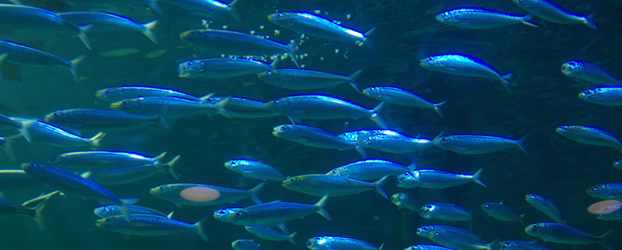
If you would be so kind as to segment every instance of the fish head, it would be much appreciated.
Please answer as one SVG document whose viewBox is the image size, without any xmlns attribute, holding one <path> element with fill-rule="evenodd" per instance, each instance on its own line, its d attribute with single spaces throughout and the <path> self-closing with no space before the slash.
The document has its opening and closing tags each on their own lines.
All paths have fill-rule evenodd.
<svg viewBox="0 0 622 250">
<path fill-rule="evenodd" d="M 107 229 L 121 228 L 129 223 L 126 217 L 122 215 L 118 216 L 114 216 L 98 219 L 94 225 L 100 228 Z"/>
<path fill-rule="evenodd" d="M 99 217 L 109 217 L 111 212 L 114 212 L 114 210 L 112 206 L 101 206 L 103 207 L 98 207 L 93 210 L 94 214 Z"/>
<path fill-rule="evenodd" d="M 108 100 L 108 97 L 112 91 L 113 90 L 106 88 L 108 89 L 102 89 L 97 91 L 96 93 L 96 97 L 102 100 Z"/>
<path fill-rule="evenodd" d="M 171 185 L 163 185 L 155 187 L 151 189 L 150 190 L 150 194 L 155 197 L 162 199 L 166 199 L 166 198 L 171 196 L 172 193 L 177 193 L 175 188 Z"/>
<path fill-rule="evenodd" d="M 337 169 L 333 169 L 326 173 L 326 175 L 341 176 L 342 172 L 341 171 Z"/>
<path fill-rule="evenodd" d="M 438 206 L 434 204 L 429 204 L 420 208 L 420 216 L 424 217 L 422 218 L 430 219 L 437 210 L 438 212 Z"/>
<path fill-rule="evenodd" d="M 204 65 L 201 61 L 197 60 L 189 60 L 191 61 L 186 61 L 178 64 L 178 77 L 183 78 L 189 78 L 193 77 L 195 73 L 198 74 L 202 73 L 205 71 L 203 65 Z"/>
<path fill-rule="evenodd" d="M 435 56 L 431 56 L 421 59 L 419 65 L 424 68 L 429 69 L 427 68 L 432 68 L 437 67 L 439 63 Z"/>
<path fill-rule="evenodd" d="M 564 75 L 572 77 L 577 75 L 584 71 L 584 64 L 583 62 L 575 61 L 571 61 L 564 63 L 561 67 L 561 71 Z"/>
<path fill-rule="evenodd" d="M 435 226 L 429 225 L 427 226 L 422 226 L 418 228 L 417 229 L 416 234 L 423 237 L 428 238 L 430 238 L 431 234 L 435 231 L 436 231 L 434 227 Z"/>
<path fill-rule="evenodd" d="M 492 208 L 493 206 L 493 204 L 489 202 L 489 203 L 482 204 L 481 207 L 481 208 L 483 211 L 488 213 Z"/>
<path fill-rule="evenodd" d="M 568 131 L 572 129 L 572 126 L 568 125 L 564 125 L 564 126 L 557 127 L 556 130 L 557 133 L 563 135 L 568 132 Z"/>
<path fill-rule="evenodd" d="M 286 99 L 282 98 L 279 98 L 272 100 L 265 103 L 264 108 L 268 110 L 273 112 L 277 112 L 277 113 L 281 111 L 286 104 L 287 106 L 288 101 Z"/>
<path fill-rule="evenodd" d="M 289 17 L 283 13 L 281 12 L 277 13 L 275 13 L 268 15 L 268 20 L 273 23 L 276 24 L 282 23 L 283 22 L 289 19 Z"/>
<path fill-rule="evenodd" d="M 605 185 L 596 185 L 587 189 L 586 192 L 588 195 L 599 198 L 602 198 L 607 196 L 606 192 L 606 188 Z"/>
<path fill-rule="evenodd" d="M 21 169 L 25 171 L 24 172 L 28 173 L 30 172 L 34 172 L 42 169 L 42 166 L 38 164 L 34 163 L 22 163 L 20 166 Z"/>
<path fill-rule="evenodd" d="M 419 172 L 420 171 L 416 170 L 412 172 L 416 175 L 414 176 L 409 172 L 405 172 L 401 174 L 396 178 L 398 178 L 398 182 L 397 186 L 403 188 L 411 188 L 416 186 L 416 184 L 419 180 Z"/>
<path fill-rule="evenodd" d="M 579 93 L 578 98 L 582 100 L 588 100 L 595 96 L 598 93 L 597 90 L 593 89 L 588 89 L 590 90 L 586 90 Z"/>
<path fill-rule="evenodd" d="M 622 160 L 617 160 L 619 161 L 615 161 L 613 164 L 613 167 L 617 169 L 622 170 Z"/>
<path fill-rule="evenodd" d="M 244 171 L 246 170 L 242 167 L 245 165 L 246 165 L 244 160 L 232 160 L 225 162 L 225 164 L 224 164 L 227 169 L 234 171 Z"/>
<path fill-rule="evenodd" d="M 316 250 L 323 249 L 328 249 L 330 242 L 326 237 L 314 237 L 309 239 L 308 240 L 306 244 L 306 245 L 308 249 Z"/>
<path fill-rule="evenodd" d="M 368 87 L 370 88 L 363 89 L 362 93 L 367 96 L 373 98 L 378 98 L 382 97 L 382 93 L 381 95 L 380 90 L 382 88 L 374 87 Z"/>
<path fill-rule="evenodd" d="M 52 112 L 46 115 L 44 121 L 48 123 L 54 123 L 58 121 L 60 119 L 62 119 L 64 113 L 60 111 L 54 111 L 56 112 Z"/>
<path fill-rule="evenodd" d="M 534 205 L 540 204 L 542 201 L 542 197 L 540 195 L 534 194 L 527 194 L 525 197 L 527 203 Z"/>
<path fill-rule="evenodd" d="M 403 193 L 396 193 L 391 196 L 391 202 L 399 207 L 401 206 L 403 200 L 404 201 L 407 197 L 407 195 Z"/>
<path fill-rule="evenodd" d="M 440 22 L 443 23 L 455 23 L 457 18 L 457 16 L 452 13 L 454 12 L 450 11 L 447 11 L 436 15 L 435 19 Z"/>
<path fill-rule="evenodd" d="M 190 30 L 183 32 L 180 34 L 180 38 L 181 40 L 191 44 L 196 42 L 202 38 L 199 37 L 201 37 L 206 33 L 202 31 L 206 31 L 208 30 L 204 30 L 194 29 L 195 30 Z"/>
<path fill-rule="evenodd" d="M 545 237 L 547 234 L 548 228 L 545 223 L 535 223 L 525 227 L 524 231 L 528 234 L 535 237 Z"/>
<path fill-rule="evenodd" d="M 233 223 L 234 225 L 237 221 L 241 221 L 247 218 L 248 218 L 248 213 L 242 208 L 224 208 L 226 209 L 222 209 L 215 211 L 213 215 L 215 219 L 228 223 Z"/>
<path fill-rule="evenodd" d="M 304 185 L 304 181 L 303 177 L 299 176 L 294 176 L 296 177 L 291 177 L 287 179 L 282 182 L 282 186 L 288 189 L 293 190 L 298 190 L 299 188 L 300 187 Z"/>
<path fill-rule="evenodd" d="M 293 126 L 291 125 L 278 125 L 273 128 L 273 130 L 272 134 L 275 136 L 280 137 L 285 135 L 293 130 Z"/>
<path fill-rule="evenodd" d="M 433 140 L 435 146 L 442 148 L 446 148 L 454 142 L 453 138 L 449 136 L 441 136 L 443 137 L 438 137 Z"/>
<path fill-rule="evenodd" d="M 501 241 L 503 242 L 498 242 L 498 243 L 494 249 L 502 250 L 507 249 L 514 249 L 514 247 L 516 244 L 510 241 Z"/>
</svg>

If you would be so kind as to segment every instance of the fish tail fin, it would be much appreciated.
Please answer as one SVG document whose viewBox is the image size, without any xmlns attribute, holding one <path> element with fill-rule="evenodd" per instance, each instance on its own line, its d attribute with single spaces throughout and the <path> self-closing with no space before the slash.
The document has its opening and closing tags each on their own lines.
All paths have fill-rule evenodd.
<svg viewBox="0 0 622 250">
<path fill-rule="evenodd" d="M 265 184 L 265 182 L 263 182 L 248 190 L 250 193 L 250 197 L 256 204 L 260 204 L 262 203 L 257 194 L 263 188 Z"/>
<path fill-rule="evenodd" d="M 524 146 L 524 141 L 529 135 L 530 134 L 526 134 L 526 135 L 522 137 L 522 138 L 517 141 L 517 144 L 522 151 L 528 156 L 529 156 L 529 155 Z"/>
<path fill-rule="evenodd" d="M 149 4 L 149 7 L 155 12 L 160 15 L 163 15 L 163 12 L 156 0 L 148 0 Z"/>
<path fill-rule="evenodd" d="M 473 181 L 480 185 L 484 187 L 487 187 L 487 185 L 480 180 L 480 176 L 482 171 L 483 171 L 483 168 L 480 168 L 472 177 Z"/>
<path fill-rule="evenodd" d="M 367 159 L 367 154 L 365 148 L 358 143 L 356 143 L 355 150 L 365 159 Z"/>
<path fill-rule="evenodd" d="M 324 196 L 314 205 L 319 209 L 315 212 L 321 215 L 323 217 L 330 221 L 332 221 L 332 217 L 330 215 L 324 208 L 325 203 L 329 196 L 327 195 Z"/>
<path fill-rule="evenodd" d="M 377 192 L 381 195 L 387 199 L 389 199 L 388 196 L 385 191 L 382 187 L 382 186 L 386 180 L 389 176 L 388 174 L 387 176 L 385 176 L 373 183 L 375 186 L 376 192 Z"/>
<path fill-rule="evenodd" d="M 270 65 L 271 69 L 276 69 L 277 66 L 279 61 L 280 61 L 280 57 L 278 56 L 276 56 L 273 60 Z"/>
<path fill-rule="evenodd" d="M 121 213 L 125 218 L 129 223 L 131 219 L 131 214 L 128 206 L 133 204 L 137 202 L 138 200 L 138 198 L 132 198 L 128 199 L 121 199 L 121 204 L 119 205 L 118 206 Z"/>
<path fill-rule="evenodd" d="M 53 192 L 46 194 L 41 195 L 30 200 L 26 201 L 22 204 L 22 206 L 27 207 L 28 204 L 39 201 L 37 205 L 33 207 L 34 213 L 33 219 L 41 230 L 45 229 L 44 223 L 43 221 L 42 212 L 48 200 L 54 195 L 60 192 L 58 191 L 53 191 Z"/>
<path fill-rule="evenodd" d="M 599 244 L 604 247 L 604 248 L 613 250 L 614 249 L 613 246 L 609 245 L 607 241 L 608 241 L 609 236 L 616 230 L 612 229 L 599 236 L 596 237 L 602 240 L 598 242 L 600 243 Z"/>
<path fill-rule="evenodd" d="M 155 161 L 159 162 L 157 163 L 161 162 L 161 161 L 167 153 L 168 152 L 164 152 L 160 154 L 154 157 L 153 157 Z"/>
<path fill-rule="evenodd" d="M 369 36 L 372 35 L 376 27 L 371 28 L 371 29 L 364 33 L 364 38 L 361 43 L 360 45 L 363 46 L 365 46 L 369 48 L 374 49 L 375 47 L 374 43 L 370 40 L 369 41 Z"/>
<path fill-rule="evenodd" d="M 177 161 L 179 160 L 180 156 L 181 155 L 176 155 L 172 160 L 162 165 L 167 168 L 168 168 L 168 173 L 172 176 L 177 180 L 179 180 L 179 176 L 174 167 Z"/>
<path fill-rule="evenodd" d="M 79 80 L 78 74 L 77 73 L 77 69 L 76 69 L 79 63 L 87 56 L 84 55 L 82 55 L 70 60 L 71 64 L 69 68 L 70 71 L 75 81 L 78 82 Z"/>
<path fill-rule="evenodd" d="M 525 16 L 522 19 L 522 23 L 529 26 L 538 28 L 538 24 L 534 23 L 530 21 L 534 16 L 534 14 L 529 14 Z"/>
<path fill-rule="evenodd" d="M 416 169 L 417 164 L 416 161 L 413 161 L 412 163 L 407 166 L 408 170 L 408 174 L 409 172 L 413 177 L 416 176 L 414 172 Z"/>
<path fill-rule="evenodd" d="M 2 143 L 3 143 L 0 147 L 7 155 L 11 161 L 16 162 L 15 152 L 13 149 L 13 140 L 16 138 L 22 136 L 19 134 L 11 136 L 3 138 L 2 139 Z"/>
<path fill-rule="evenodd" d="M 91 45 L 89 40 L 85 32 L 93 25 L 86 25 L 84 26 L 79 26 L 79 32 L 77 35 L 78 37 L 83 43 L 88 50 L 91 50 Z"/>
<path fill-rule="evenodd" d="M 442 102 L 434 104 L 433 103 L 433 108 L 436 113 L 442 118 L 444 118 L 444 116 L 440 108 L 442 105 L 446 103 L 446 101 L 442 101 Z"/>
<path fill-rule="evenodd" d="M 301 67 L 296 58 L 296 50 L 298 49 L 298 45 L 297 47 L 296 42 L 292 43 L 291 43 L 287 46 L 289 47 L 288 51 L 288 55 L 297 67 L 297 68 L 301 68 Z"/>
<path fill-rule="evenodd" d="M 595 13 L 593 13 L 588 16 L 583 18 L 583 23 L 587 25 L 588 27 L 592 29 L 597 30 L 598 28 L 597 24 L 593 21 L 593 15 L 594 17 Z"/>
<path fill-rule="evenodd" d="M 154 44 L 158 44 L 157 40 L 153 32 L 152 31 L 154 27 L 155 27 L 158 21 L 159 20 L 155 20 L 144 24 L 141 25 L 146 29 L 143 30 L 143 34 L 149 38 Z"/>
<path fill-rule="evenodd" d="M 207 242 L 208 242 L 208 237 L 204 229 L 203 228 L 203 222 L 209 217 L 207 216 L 204 217 L 196 223 L 194 224 L 197 229 L 197 232 L 202 239 Z"/>
<path fill-rule="evenodd" d="M 91 146 L 95 148 L 100 146 L 100 144 L 101 140 L 105 137 L 106 133 L 102 132 L 100 132 L 98 133 L 92 137 L 88 139 L 89 142 Z"/>
<path fill-rule="evenodd" d="M 23 137 L 30 143 L 32 143 L 32 137 L 28 129 L 29 126 L 34 125 L 37 123 L 37 120 L 33 120 L 22 121 L 22 126 L 18 130 Z"/>
<path fill-rule="evenodd" d="M 507 93 L 511 93 L 511 83 L 510 79 L 512 75 L 512 72 L 505 74 L 501 76 L 501 80 L 503 81 L 503 84 L 504 88 L 509 92 Z"/>
<path fill-rule="evenodd" d="M 349 81 L 349 85 L 351 85 L 357 92 L 361 93 L 361 91 L 358 85 L 355 80 L 358 78 L 363 70 L 364 69 L 360 69 L 358 70 L 349 76 L 351 80 Z"/>
<path fill-rule="evenodd" d="M 294 239 L 295 235 L 296 237 L 297 232 L 295 232 L 291 234 L 288 237 L 288 241 L 295 245 L 296 247 L 297 245 L 297 244 Z"/>
<path fill-rule="evenodd" d="M 372 114 L 370 117 L 370 119 L 380 127 L 384 129 L 387 129 L 388 127 L 385 122 L 383 118 L 380 116 L 378 112 L 384 107 L 385 102 L 382 102 L 372 109 Z"/>
<path fill-rule="evenodd" d="M 228 14 L 236 21 L 240 21 L 241 19 L 236 7 L 235 7 L 238 0 L 234 0 L 234 1 L 227 5 L 229 6 L 228 10 Z"/>
</svg>

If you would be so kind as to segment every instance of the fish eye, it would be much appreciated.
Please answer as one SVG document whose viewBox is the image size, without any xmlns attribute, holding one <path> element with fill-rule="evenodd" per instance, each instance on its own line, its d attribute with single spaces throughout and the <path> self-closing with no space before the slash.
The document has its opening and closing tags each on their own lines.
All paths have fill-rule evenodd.
<svg viewBox="0 0 622 250">
<path fill-rule="evenodd" d="M 234 216 L 239 219 L 243 218 L 245 217 L 245 213 L 243 211 L 240 211 L 236 212 Z"/>
<path fill-rule="evenodd" d="M 592 190 L 593 192 L 597 192 L 601 190 L 601 188 L 597 186 L 593 187 Z"/>
</svg>

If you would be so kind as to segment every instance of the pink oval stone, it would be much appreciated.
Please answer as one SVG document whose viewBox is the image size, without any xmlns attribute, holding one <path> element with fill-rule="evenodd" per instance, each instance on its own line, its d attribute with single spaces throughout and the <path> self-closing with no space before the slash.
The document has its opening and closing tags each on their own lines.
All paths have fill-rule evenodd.
<svg viewBox="0 0 622 250">
<path fill-rule="evenodd" d="M 180 196 L 185 199 L 190 201 L 199 202 L 205 202 L 215 200 L 219 198 L 221 193 L 217 190 L 211 188 L 200 186 L 196 186 L 194 187 L 186 188 L 180 192 Z"/>
<path fill-rule="evenodd" d="M 589 213 L 600 215 L 598 214 L 605 214 L 610 213 L 616 211 L 621 208 L 622 208 L 622 202 L 614 200 L 606 200 L 598 202 L 597 202 L 589 206 L 587 210 L 588 210 Z"/>
</svg>

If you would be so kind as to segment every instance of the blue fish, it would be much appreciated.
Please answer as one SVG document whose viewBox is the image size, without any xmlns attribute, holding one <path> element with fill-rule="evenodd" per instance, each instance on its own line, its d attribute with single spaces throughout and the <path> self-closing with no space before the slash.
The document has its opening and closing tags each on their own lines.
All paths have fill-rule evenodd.
<svg viewBox="0 0 622 250">
<path fill-rule="evenodd" d="M 313 213 L 317 213 L 328 220 L 332 220 L 329 214 L 324 208 L 324 206 L 328 196 L 325 196 L 315 204 L 308 204 L 300 203 L 275 201 L 251 206 L 243 208 L 226 208 L 215 211 L 213 215 L 218 220 L 237 225 L 254 225 L 275 226 L 291 220 L 305 217 Z"/>
<path fill-rule="evenodd" d="M 239 21 L 240 17 L 235 7 L 237 0 L 235 0 L 228 4 L 220 1 L 212 0 L 158 0 L 169 4 L 188 10 L 190 14 L 200 16 L 202 17 L 223 18 L 226 16 L 231 16 L 234 20 Z"/>
<path fill-rule="evenodd" d="M 622 183 L 609 183 L 605 184 L 595 185 L 586 190 L 586 193 L 591 196 L 597 198 L 607 200 L 615 200 L 622 201 Z"/>
<path fill-rule="evenodd" d="M 250 178 L 254 178 L 264 180 L 284 181 L 285 177 L 279 170 L 273 167 L 258 161 L 247 160 L 243 159 L 236 159 L 225 162 L 224 164 L 226 168 L 234 172 L 239 173 L 246 177 Z"/>
<path fill-rule="evenodd" d="M 172 97 L 176 97 L 196 101 L 205 101 L 213 95 L 210 94 L 203 97 L 197 97 L 186 93 L 171 89 L 160 88 L 144 86 L 123 86 L 121 87 L 114 87 L 101 89 L 96 92 L 96 96 L 100 99 L 110 102 L 115 102 L 122 101 L 128 99 L 151 96 Z"/>
<path fill-rule="evenodd" d="M 157 23 L 157 20 L 142 24 L 137 23 L 130 19 L 129 18 L 106 12 L 92 11 L 73 11 L 69 12 L 56 13 L 60 16 L 70 22 L 80 26 L 89 25 L 93 25 L 99 27 L 105 27 L 106 30 L 110 30 L 118 32 L 122 32 L 124 30 L 135 30 L 140 32 L 143 34 L 154 43 L 158 44 L 155 36 L 152 31 Z M 93 31 L 90 27 L 88 31 Z"/>
<path fill-rule="evenodd" d="M 130 213 L 127 206 L 137 201 L 134 199 L 130 199 L 124 200 L 120 199 L 108 190 L 94 182 L 70 171 L 66 170 L 50 165 L 35 163 L 24 163 L 20 166 L 27 174 L 49 186 L 64 193 L 70 193 L 87 198 L 91 198 L 103 203 L 114 204 L 119 206 L 125 219 L 130 219 Z"/>
<path fill-rule="evenodd" d="M 521 23 L 533 27 L 538 27 L 538 25 L 529 21 L 534 15 L 518 16 L 484 9 L 464 8 L 460 8 L 458 9 L 448 10 L 437 15 L 436 20 L 442 23 L 468 29 L 486 29 L 502 27 Z"/>
<path fill-rule="evenodd" d="M 181 221 L 168 218 L 164 216 L 155 215 L 135 214 L 137 215 L 132 215 L 128 222 L 123 216 L 115 216 L 98 219 L 95 224 L 97 227 L 126 234 L 134 235 L 149 236 L 171 235 L 182 234 L 188 232 L 196 232 L 204 241 L 208 241 L 208 237 L 202 227 L 203 220 L 193 224 L 188 223 Z"/>
<path fill-rule="evenodd" d="M 4 41 L 0 40 L 0 61 L 5 60 L 17 64 L 40 66 L 59 66 L 68 69 L 76 82 L 78 81 L 78 77 L 76 69 L 77 63 L 81 61 L 84 57 L 79 57 L 70 61 L 52 54 L 40 50 L 21 44 L 9 41 Z M 0 4 L 0 11 L 2 8 Z"/>
<path fill-rule="evenodd" d="M 315 250 L 321 250 L 342 249 L 346 250 L 350 249 L 365 250 L 378 250 L 381 249 L 367 242 L 360 240 L 352 238 L 335 236 L 319 236 L 317 237 L 313 237 L 309 239 L 306 244 L 308 249 Z"/>
<path fill-rule="evenodd" d="M 117 205 L 108 205 L 104 206 L 95 208 L 93 212 L 97 216 L 101 218 L 123 215 L 121 208 Z M 167 217 L 167 215 L 160 212 L 156 210 L 146 207 L 139 206 L 133 205 L 128 205 L 127 207 L 129 210 L 130 214 L 134 215 L 138 214 L 151 215 L 162 216 Z"/>
<path fill-rule="evenodd" d="M 435 111 L 440 117 L 443 117 L 440 107 L 446 102 L 433 103 L 416 94 L 404 89 L 396 87 L 386 86 L 376 86 L 367 88 L 362 91 L 363 94 L 369 97 L 380 100 L 384 102 L 403 106 L 416 107 L 426 109 L 431 109 Z"/>
<path fill-rule="evenodd" d="M 433 219 L 449 221 L 468 221 L 472 220 L 472 216 L 470 212 L 463 208 L 453 204 L 441 203 L 433 203 L 422 206 L 419 212 L 421 216 L 426 219 Z"/>
<path fill-rule="evenodd" d="M 234 241 L 233 241 L 231 245 L 234 250 L 260 250 L 260 244 L 251 239 L 239 239 Z"/>
<path fill-rule="evenodd" d="M 527 202 L 538 210 L 542 212 L 555 221 L 555 222 L 562 223 L 561 214 L 554 202 L 547 198 L 541 195 L 535 194 L 526 194 L 525 198 Z"/>
<path fill-rule="evenodd" d="M 608 85 L 618 85 L 622 84 L 622 81 L 618 79 L 601 67 L 595 64 L 584 61 L 569 61 L 562 64 L 561 69 L 562 73 L 567 76 L 585 81 L 593 84 Z"/>
<path fill-rule="evenodd" d="M 424 68 L 427 69 L 455 75 L 460 75 L 484 78 L 501 82 L 506 90 L 510 92 L 511 85 L 510 78 L 513 73 L 508 73 L 504 75 L 500 75 L 495 69 L 473 58 L 461 55 L 453 54 L 444 54 L 440 55 L 434 55 L 421 59 L 419 65 Z"/>
<path fill-rule="evenodd" d="M 342 119 L 347 118 L 354 119 L 367 117 L 383 128 L 387 127 L 378 113 L 385 103 L 381 103 L 371 110 L 347 101 L 329 96 L 319 95 L 295 95 L 279 98 L 271 101 L 265 104 L 267 109 L 287 116 L 294 121 L 301 119 Z"/>
<path fill-rule="evenodd" d="M 583 91 L 579 94 L 579 99 L 592 103 L 609 106 L 622 106 L 622 87 L 604 87 L 598 88 L 590 89 Z"/>
<path fill-rule="evenodd" d="M 622 149 L 622 142 L 614 135 L 609 132 L 599 128 L 593 127 L 584 126 L 576 125 L 565 125 L 559 127 L 555 130 L 558 134 L 578 142 L 591 145 L 599 146 L 603 146 L 610 147 L 618 149 Z"/>
<path fill-rule="evenodd" d="M 279 26 L 293 30 L 300 33 L 332 40 L 336 40 L 346 42 L 355 42 L 360 45 L 366 43 L 369 35 L 373 32 L 374 28 L 364 33 L 348 28 L 342 26 L 325 18 L 308 13 L 300 12 L 281 12 L 272 14 L 267 17 L 269 21 Z"/>
<path fill-rule="evenodd" d="M 303 69 L 274 69 L 258 74 L 259 79 L 269 84 L 287 89 L 298 90 L 312 90 L 335 87 L 342 84 L 346 83 L 353 87 L 356 91 L 360 92 L 358 85 L 355 81 L 355 78 L 359 75 L 362 70 L 357 71 L 350 76 Z"/>
<path fill-rule="evenodd" d="M 563 244 L 577 245 L 598 244 L 607 249 L 614 249 L 606 243 L 607 237 L 614 231 L 611 230 L 602 235 L 598 236 L 590 234 L 565 224 L 557 223 L 547 222 L 545 223 L 536 223 L 525 227 L 525 232 L 532 236 L 540 238 L 546 242 L 551 242 Z"/>
<path fill-rule="evenodd" d="M 59 126 L 68 127 L 74 129 L 129 129 L 147 126 L 153 124 L 160 124 L 166 127 L 168 126 L 168 122 L 160 115 L 144 115 L 124 112 L 115 110 L 101 109 L 90 109 L 83 108 L 79 109 L 71 109 L 59 110 L 49 113 L 45 117 L 45 122 Z"/>
<path fill-rule="evenodd" d="M 99 146 L 100 142 L 105 135 L 105 133 L 100 132 L 90 138 L 84 138 L 47 123 L 38 120 L 20 119 L 16 119 L 22 123 L 23 127 L 19 130 L 26 140 L 32 143 L 39 143 L 63 147 L 89 147 L 93 148 Z"/>
<path fill-rule="evenodd" d="M 256 75 L 271 70 L 275 67 L 278 60 L 278 56 L 271 65 L 258 60 L 242 58 L 226 58 L 218 58 L 196 59 L 185 61 L 178 64 L 178 77 L 183 78 L 197 78 L 220 79 L 226 79 L 249 75 Z"/>
<path fill-rule="evenodd" d="M 582 23 L 586 25 L 592 29 L 597 29 L 597 24 L 592 20 L 592 16 L 581 16 L 571 13 L 564 9 L 547 0 L 512 0 L 515 4 L 534 15 L 545 20 L 556 23 L 561 24 L 571 24 Z"/>
</svg>

